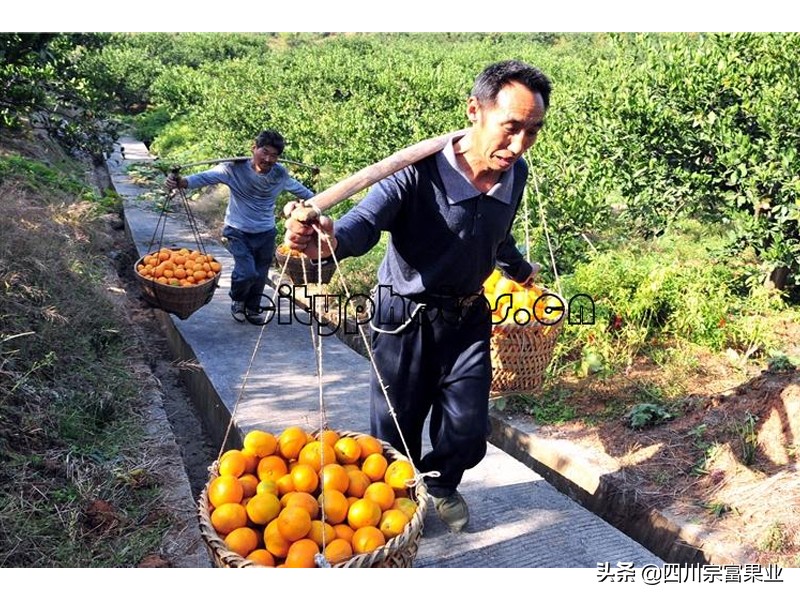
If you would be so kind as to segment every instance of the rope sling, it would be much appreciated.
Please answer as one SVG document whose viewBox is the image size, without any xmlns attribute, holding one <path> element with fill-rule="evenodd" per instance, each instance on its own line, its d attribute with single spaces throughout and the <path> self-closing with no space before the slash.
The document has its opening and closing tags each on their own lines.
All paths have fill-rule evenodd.
<svg viewBox="0 0 800 600">
<path fill-rule="evenodd" d="M 358 329 L 367 352 L 371 367 L 375 372 L 391 416 L 396 427 L 403 446 L 404 458 L 412 465 L 415 476 L 405 482 L 407 487 L 415 487 L 424 481 L 424 476 L 439 476 L 438 471 L 421 473 L 411 457 L 409 448 L 398 422 L 396 412 L 393 407 L 386 386 L 381 377 L 367 338 L 363 326 L 359 325 Z M 315 357 L 315 375 L 317 383 L 319 410 L 319 432 L 329 429 L 325 404 L 322 336 L 317 332 L 315 327 L 309 327 L 311 335 L 311 342 Z M 236 411 L 244 395 L 251 372 L 265 333 L 267 321 L 261 326 L 244 375 L 243 381 L 233 407 L 217 458 L 217 462 L 221 458 L 234 424 Z M 321 531 L 322 541 L 320 552 L 315 556 L 315 564 L 320 567 L 331 567 L 324 554 L 327 545 L 325 496 L 324 492 L 320 497 L 320 510 L 322 525 Z M 331 246 L 329 237 L 314 223 L 313 227 L 317 234 L 318 257 L 322 253 L 323 243 Z M 345 279 L 339 267 L 338 261 L 332 253 L 336 271 L 339 275 L 341 284 L 348 298 L 350 293 Z M 279 282 L 283 281 L 288 263 L 287 261 L 282 264 L 278 277 Z M 272 299 L 272 306 L 277 307 L 279 285 L 275 285 Z M 317 261 L 319 281 L 322 280 L 322 262 Z M 324 454 L 320 451 L 320 473 L 325 465 Z M 305 275 L 305 263 L 303 269 Z M 309 310 L 313 310 L 313 305 Z"/>
<path fill-rule="evenodd" d="M 157 281 L 155 277 L 145 276 L 148 271 L 139 272 L 139 267 L 148 256 L 165 248 L 164 240 L 166 231 L 166 224 L 177 196 L 181 208 L 185 212 L 191 235 L 198 252 L 207 257 L 209 255 L 200 233 L 200 229 L 184 192 L 180 190 L 166 193 L 161 205 L 157 222 L 147 248 L 147 253 L 134 265 L 134 274 L 140 286 L 144 299 L 149 303 L 184 320 L 210 301 L 219 283 L 220 273 L 188 286 L 178 285 L 171 285 Z M 177 166 L 172 172 L 177 172 Z"/>
</svg>

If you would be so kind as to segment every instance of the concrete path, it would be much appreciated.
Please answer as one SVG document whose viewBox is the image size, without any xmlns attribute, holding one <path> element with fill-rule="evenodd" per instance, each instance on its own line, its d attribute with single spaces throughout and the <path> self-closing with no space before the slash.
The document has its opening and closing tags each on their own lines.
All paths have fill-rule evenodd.
<svg viewBox="0 0 800 600">
<path fill-rule="evenodd" d="M 211 302 L 184 321 L 159 311 L 176 358 L 196 362 L 187 382 L 216 442 L 221 444 L 233 416 L 231 436 L 240 436 L 254 427 L 276 432 L 293 423 L 316 429 L 320 424 L 320 397 L 311 327 L 301 324 L 285 299 L 279 306 L 279 315 L 290 324 L 273 321 L 263 328 L 234 322 L 230 316 L 228 291 L 233 259 L 217 241 L 203 238 L 207 248 L 223 265 L 222 281 Z M 467 532 L 457 535 L 448 532 L 430 505 L 414 567 L 597 567 L 597 563 L 663 564 L 658 557 L 561 493 L 532 470 L 491 444 L 485 460 L 466 474 L 461 490 L 470 505 L 472 520 Z M 368 432 L 369 362 L 333 336 L 322 337 L 322 386 L 328 426 L 335 429 Z M 124 155 L 117 151 L 108 161 L 113 183 L 124 199 L 126 227 L 140 254 L 147 252 L 159 216 L 149 200 L 137 199 L 143 190 L 133 184 L 124 172 L 128 164 L 152 160 L 143 144 L 131 139 L 121 139 Z M 187 225 L 177 216 L 168 218 L 164 245 L 194 245 Z"/>
</svg>

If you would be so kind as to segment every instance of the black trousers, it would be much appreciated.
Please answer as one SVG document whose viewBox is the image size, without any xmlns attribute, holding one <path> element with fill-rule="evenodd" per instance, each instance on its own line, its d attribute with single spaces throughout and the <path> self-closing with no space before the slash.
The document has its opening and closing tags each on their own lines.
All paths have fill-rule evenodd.
<svg viewBox="0 0 800 600">
<path fill-rule="evenodd" d="M 421 472 L 439 471 L 439 476 L 426 478 L 429 493 L 437 497 L 446 496 L 456 490 L 466 470 L 477 465 L 485 455 L 489 430 L 488 401 L 491 379 L 491 362 L 489 344 L 491 329 L 490 314 L 486 302 L 474 302 L 468 306 L 438 306 L 432 301 L 424 308 L 418 303 L 384 290 L 374 296 L 375 310 L 372 320 L 372 347 L 378 371 L 371 374 L 371 433 L 389 443 L 401 453 L 405 453 L 400 431 L 414 463 Z M 432 449 L 422 457 L 422 438 L 425 420 L 430 412 L 429 435 Z M 397 418 L 400 430 L 389 410 L 384 387 Z"/>
<path fill-rule="evenodd" d="M 266 283 L 269 267 L 274 257 L 276 234 L 276 229 L 260 233 L 247 233 L 230 226 L 225 226 L 222 232 L 224 236 L 228 238 L 228 248 L 234 258 L 234 268 L 231 274 L 231 287 L 229 293 L 232 300 L 245 302 L 246 307 L 252 310 L 258 310 Z"/>
</svg>

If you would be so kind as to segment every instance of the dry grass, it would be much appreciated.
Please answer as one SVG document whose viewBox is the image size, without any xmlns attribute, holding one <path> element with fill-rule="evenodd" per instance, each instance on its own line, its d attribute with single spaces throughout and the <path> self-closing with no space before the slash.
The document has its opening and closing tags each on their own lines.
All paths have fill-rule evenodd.
<svg viewBox="0 0 800 600">
<path fill-rule="evenodd" d="M 44 193 L 21 177 L 6 177 L 0 185 L 0 228 L 4 232 L 0 242 L 0 473 L 0 567 L 38 567 L 133 566 L 158 549 L 171 517 L 160 502 L 160 458 L 148 454 L 136 379 L 130 373 L 127 355 L 136 342 L 126 333 L 124 314 L 105 294 L 110 263 L 98 245 L 104 243 L 103 221 L 97 207 L 65 191 L 51 188 Z"/>
</svg>

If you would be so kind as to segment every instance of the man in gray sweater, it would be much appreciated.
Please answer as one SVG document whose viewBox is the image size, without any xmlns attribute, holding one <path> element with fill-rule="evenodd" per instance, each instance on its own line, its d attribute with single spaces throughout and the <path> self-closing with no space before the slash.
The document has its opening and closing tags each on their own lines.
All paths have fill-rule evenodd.
<svg viewBox="0 0 800 600">
<path fill-rule="evenodd" d="M 286 191 L 301 199 L 310 199 L 314 193 L 288 174 L 287 170 L 278 161 L 285 147 L 285 140 L 276 130 L 264 130 L 254 140 L 251 159 L 222 163 L 209 170 L 184 177 L 172 173 L 166 180 L 167 189 L 194 189 L 214 184 L 228 185 L 230 196 L 225 215 L 222 234 L 228 239 L 228 247 L 235 260 L 229 295 L 232 299 L 231 312 L 235 321 L 263 325 L 267 320 L 261 308 L 261 299 L 266 282 L 268 270 L 274 256 L 276 232 L 275 210 L 276 200 L 281 192 Z"/>
</svg>

